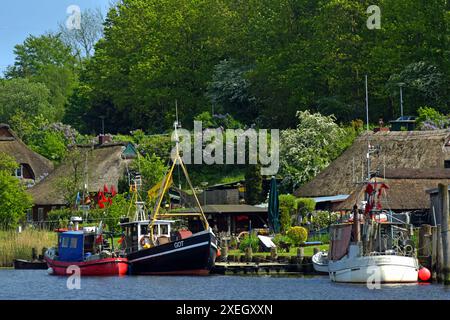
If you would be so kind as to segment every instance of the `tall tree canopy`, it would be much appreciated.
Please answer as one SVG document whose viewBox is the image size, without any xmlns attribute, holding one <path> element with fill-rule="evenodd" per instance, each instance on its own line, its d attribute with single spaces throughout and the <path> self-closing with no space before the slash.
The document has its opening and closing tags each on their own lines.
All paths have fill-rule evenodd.
<svg viewBox="0 0 450 320">
<path fill-rule="evenodd" d="M 432 79 L 439 88 L 448 86 L 450 65 L 449 56 L 449 9 L 445 0 L 433 0 L 422 2 L 407 0 L 380 0 L 381 28 L 369 30 L 367 26 L 367 9 L 372 3 L 367 0 L 250 0 L 246 1 L 230 0 L 162 0 L 158 1 L 122 0 L 112 7 L 106 19 L 104 38 L 97 43 L 96 52 L 82 76 L 82 84 L 71 99 L 69 119 L 87 123 L 87 131 L 99 126 L 98 115 L 106 115 L 110 130 L 126 131 L 138 127 L 150 132 L 162 132 L 169 129 L 174 117 L 174 104 L 177 99 L 182 119 L 189 128 L 195 115 L 211 109 L 224 111 L 248 125 L 282 128 L 295 127 L 297 110 L 313 110 L 328 115 L 334 114 L 340 122 L 364 117 L 364 75 L 369 77 L 370 109 L 371 121 L 383 117 L 388 120 L 399 116 L 398 87 L 392 83 L 399 77 L 411 78 L 411 68 L 419 73 L 416 79 Z M 430 98 L 430 90 L 436 90 L 436 85 L 418 88 L 412 79 L 405 88 L 405 107 L 408 113 L 415 114 L 419 101 L 448 113 L 449 92 L 441 89 L 439 97 Z M 417 70 L 421 63 L 429 67 Z"/>
<path fill-rule="evenodd" d="M 16 56 L 14 65 L 9 67 L 5 75 L 6 79 L 29 79 L 31 82 L 44 84 L 50 92 L 49 101 L 52 108 L 53 118 L 59 120 L 63 118 L 67 101 L 73 90 L 76 85 L 77 77 L 77 67 L 75 58 L 71 52 L 71 48 L 63 43 L 59 35 L 49 33 L 41 36 L 37 37 L 31 35 L 27 37 L 23 44 L 16 45 L 14 52 Z"/>
</svg>

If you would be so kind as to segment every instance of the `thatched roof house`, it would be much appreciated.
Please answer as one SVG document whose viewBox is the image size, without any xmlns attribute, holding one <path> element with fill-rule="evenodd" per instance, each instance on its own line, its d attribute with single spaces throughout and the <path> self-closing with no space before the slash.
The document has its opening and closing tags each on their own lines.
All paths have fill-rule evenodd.
<svg viewBox="0 0 450 320">
<path fill-rule="evenodd" d="M 62 180 L 66 177 L 74 177 L 75 173 L 81 180 L 81 184 L 86 182 L 84 171 L 87 170 L 87 184 L 89 192 L 96 192 L 103 189 L 104 184 L 109 187 L 113 186 L 118 190 L 118 181 L 126 171 L 127 166 L 137 155 L 136 150 L 131 143 L 105 143 L 94 145 L 82 145 L 72 146 L 69 157 L 64 161 L 45 179 L 28 190 L 33 198 L 34 205 L 33 212 L 33 221 L 42 221 L 45 217 L 47 212 L 53 209 L 67 205 L 67 201 L 64 194 L 59 188 Z"/>
<path fill-rule="evenodd" d="M 15 172 L 17 177 L 31 183 L 37 182 L 47 176 L 51 172 L 53 171 L 53 166 L 52 162 L 44 157 L 28 148 L 21 140 L 11 129 L 8 124 L 0 124 L 0 151 L 13 157 L 20 166 L 20 168 Z"/>
<path fill-rule="evenodd" d="M 389 195 L 391 208 L 398 210 L 408 210 L 428 208 L 429 203 L 424 190 L 436 187 L 440 181 L 449 181 L 450 176 L 445 168 L 450 168 L 450 130 L 437 130 L 435 131 L 409 131 L 366 133 L 355 140 L 354 144 L 311 181 L 296 190 L 295 195 L 302 197 L 315 197 L 332 196 L 341 194 L 352 195 L 337 208 L 344 209 L 351 209 L 355 200 L 360 198 L 363 190 L 357 182 L 367 176 L 366 154 L 368 141 L 373 146 L 379 146 L 381 150 L 378 155 L 371 158 L 371 170 L 379 168 L 379 176 L 384 176 L 384 170 L 390 186 Z"/>
<path fill-rule="evenodd" d="M 382 207 L 386 209 L 390 209 L 395 211 L 427 210 L 430 206 L 430 200 L 426 190 L 432 189 L 437 187 L 439 183 L 450 184 L 450 169 L 400 169 L 394 170 L 390 169 L 386 169 L 385 176 L 374 178 L 371 181 L 383 182 L 387 184 L 389 188 L 381 199 Z M 365 185 L 359 185 L 355 191 L 344 201 L 338 204 L 334 210 L 351 210 L 356 203 L 359 207 L 365 196 Z"/>
</svg>

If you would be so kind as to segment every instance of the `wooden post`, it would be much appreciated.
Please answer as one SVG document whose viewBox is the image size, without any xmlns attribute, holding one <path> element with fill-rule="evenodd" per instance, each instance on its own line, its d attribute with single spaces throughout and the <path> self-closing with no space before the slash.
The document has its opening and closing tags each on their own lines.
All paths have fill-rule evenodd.
<svg viewBox="0 0 450 320">
<path fill-rule="evenodd" d="M 278 256 L 277 252 L 277 248 L 276 247 L 272 247 L 271 250 L 271 260 L 275 262 L 277 261 Z"/>
<path fill-rule="evenodd" d="M 250 246 L 246 248 L 245 254 L 246 262 L 251 262 L 252 260 L 252 247 Z"/>
<path fill-rule="evenodd" d="M 448 185 L 439 184 L 438 189 L 439 187 L 439 194 L 441 202 L 441 209 L 442 207 L 441 216 L 441 224 L 442 246 L 442 257 L 443 257 L 441 274 L 442 272 L 442 278 L 445 284 L 450 283 L 450 265 L 449 244 L 450 246 L 449 239 L 449 223 L 448 219 L 449 219 Z"/>
<path fill-rule="evenodd" d="M 431 267 L 430 271 L 432 275 L 432 280 L 435 281 L 437 280 L 436 267 L 437 269 L 437 259 L 438 239 L 437 228 L 438 227 L 435 226 L 431 227 L 432 236 L 431 245 L 431 262 Z"/>
<path fill-rule="evenodd" d="M 436 252 L 436 278 L 438 282 L 442 282 L 443 278 L 442 277 L 442 267 L 443 259 L 442 244 L 442 240 L 441 225 L 437 225 L 436 228 L 437 239 L 436 244 L 437 245 Z"/>
<path fill-rule="evenodd" d="M 222 243 L 222 253 L 221 251 L 222 259 L 225 262 L 229 261 L 228 260 L 228 242 L 227 240 L 223 240 Z"/>
<path fill-rule="evenodd" d="M 429 225 L 422 225 L 419 230 L 418 255 L 422 257 L 429 257 L 431 254 L 431 226 Z"/>
<path fill-rule="evenodd" d="M 299 264 L 299 265 L 303 263 L 304 255 L 304 249 L 303 247 L 299 247 L 298 249 L 297 247 L 297 264 Z M 316 249 L 315 247 L 314 249 Z"/>
<path fill-rule="evenodd" d="M 32 260 L 36 260 L 37 258 L 37 250 L 34 246 L 32 249 Z"/>
</svg>

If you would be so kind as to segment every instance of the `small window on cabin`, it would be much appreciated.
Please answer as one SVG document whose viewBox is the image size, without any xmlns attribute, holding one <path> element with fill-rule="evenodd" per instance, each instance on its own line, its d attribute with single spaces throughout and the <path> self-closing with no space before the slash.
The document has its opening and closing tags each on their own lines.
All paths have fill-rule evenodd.
<svg viewBox="0 0 450 320">
<path fill-rule="evenodd" d="M 160 226 L 160 235 L 168 235 L 169 231 L 168 233 L 168 225 L 163 224 L 161 225 Z"/>
<path fill-rule="evenodd" d="M 445 160 L 444 163 L 444 168 L 448 168 L 446 169 L 450 168 L 450 160 Z"/>
<path fill-rule="evenodd" d="M 70 248 L 74 248 L 73 249 L 77 248 L 77 240 L 79 239 L 75 238 L 71 238 L 70 241 Z"/>
<path fill-rule="evenodd" d="M 148 226 L 149 225 L 142 225 L 140 226 L 141 230 L 140 234 L 143 235 L 145 235 L 149 233 Z"/>
<path fill-rule="evenodd" d="M 63 238 L 62 241 L 62 247 L 64 248 L 68 248 L 69 246 L 69 240 L 71 239 L 67 238 Z"/>
</svg>

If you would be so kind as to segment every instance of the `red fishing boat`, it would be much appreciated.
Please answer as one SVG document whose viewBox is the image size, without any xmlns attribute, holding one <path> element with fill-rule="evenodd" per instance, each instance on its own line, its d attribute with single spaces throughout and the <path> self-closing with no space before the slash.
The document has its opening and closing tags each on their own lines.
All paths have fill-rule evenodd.
<svg viewBox="0 0 450 320">
<path fill-rule="evenodd" d="M 72 275 L 77 266 L 79 268 L 81 276 L 105 276 L 126 275 L 128 270 L 128 263 L 127 258 L 121 256 L 114 252 L 107 240 L 103 239 L 103 233 L 96 232 L 89 229 L 84 230 L 66 231 L 58 233 L 58 247 L 48 249 L 44 256 L 44 258 L 49 268 L 49 273 L 57 275 Z"/>
</svg>

